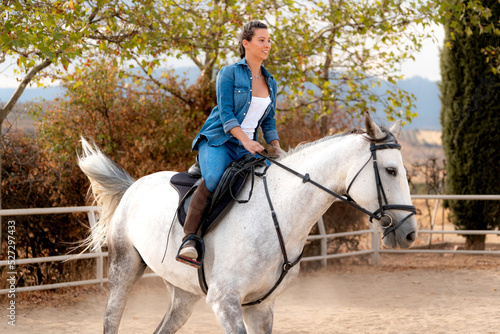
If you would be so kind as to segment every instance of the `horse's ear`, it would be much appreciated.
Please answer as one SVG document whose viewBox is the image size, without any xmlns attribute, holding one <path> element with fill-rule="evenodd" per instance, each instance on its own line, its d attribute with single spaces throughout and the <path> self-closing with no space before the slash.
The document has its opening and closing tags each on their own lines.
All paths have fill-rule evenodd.
<svg viewBox="0 0 500 334">
<path fill-rule="evenodd" d="M 390 126 L 389 130 L 393 135 L 396 139 L 397 140 L 398 140 L 401 132 L 401 120 L 397 120 Z"/>
<path fill-rule="evenodd" d="M 365 123 L 366 131 L 369 137 L 373 139 L 381 139 L 385 137 L 385 135 L 377 124 L 374 123 L 370 116 L 368 112 L 367 111 L 364 115 L 364 119 Z"/>
</svg>

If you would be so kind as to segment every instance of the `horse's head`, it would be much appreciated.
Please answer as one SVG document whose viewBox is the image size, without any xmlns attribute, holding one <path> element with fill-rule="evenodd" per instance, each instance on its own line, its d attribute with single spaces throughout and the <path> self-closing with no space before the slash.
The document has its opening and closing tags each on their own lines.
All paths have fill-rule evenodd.
<svg viewBox="0 0 500 334">
<path fill-rule="evenodd" d="M 370 116 L 366 112 L 365 117 L 366 134 L 362 135 L 366 141 L 366 149 L 359 160 L 359 164 L 352 165 L 348 173 L 347 194 L 362 207 L 371 213 L 371 221 L 376 224 L 383 235 L 383 245 L 394 248 L 408 248 L 413 242 L 417 235 L 417 227 L 415 215 L 415 209 L 412 205 L 410 193 L 399 145 L 397 141 L 401 128 L 401 121 L 394 122 L 388 130 L 381 128 L 373 122 Z"/>
</svg>

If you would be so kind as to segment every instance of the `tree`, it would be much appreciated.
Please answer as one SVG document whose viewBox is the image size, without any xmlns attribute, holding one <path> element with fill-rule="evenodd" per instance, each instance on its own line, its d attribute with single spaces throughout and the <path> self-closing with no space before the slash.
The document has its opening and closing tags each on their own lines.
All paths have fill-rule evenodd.
<svg viewBox="0 0 500 334">
<path fill-rule="evenodd" d="M 500 21 L 500 4 L 497 0 L 469 1 L 455 0 L 446 3 L 448 16 L 445 25 L 446 37 L 445 41 L 446 47 L 442 50 L 441 61 L 442 84 L 440 88 L 442 96 L 441 123 L 443 128 L 442 132 L 447 168 L 447 179 L 446 188 L 448 194 L 500 194 L 498 178 L 500 174 L 500 136 L 497 131 L 500 126 L 500 97 L 498 93 L 500 86 L 500 76 L 495 69 L 495 63 L 489 63 L 486 50 L 493 50 L 500 47 L 499 30 L 494 26 Z M 460 229 L 471 229 L 488 230 L 500 225 L 499 215 L 500 207 L 499 202 L 481 201 L 448 201 L 456 227 Z M 466 249 L 485 249 L 485 235 L 467 235 L 466 240 Z"/>
<path fill-rule="evenodd" d="M 1 123 L 29 82 L 39 82 L 45 69 L 52 64 L 67 68 L 82 58 L 86 59 L 88 50 L 110 53 L 115 65 L 138 67 L 143 71 L 139 78 L 149 80 L 195 109 L 194 101 L 189 100 L 153 71 L 162 65 L 167 56 L 189 57 L 200 70 L 199 86 L 213 93 L 216 69 L 231 60 L 237 53 L 236 35 L 242 24 L 251 19 L 265 20 L 272 28 L 276 47 L 268 66 L 280 83 L 281 94 L 295 102 L 285 108 L 307 106 L 309 111 L 316 109 L 317 118 L 321 119 L 332 110 L 343 109 L 353 116 L 358 116 L 367 110 L 373 110 L 376 103 L 385 104 L 388 118 L 402 117 L 409 121 L 416 115 L 411 112 L 412 96 L 395 88 L 398 64 L 420 48 L 422 39 L 429 36 L 418 31 L 418 26 L 427 27 L 434 18 L 435 6 L 423 0 L 405 1 L 400 0 L 364 1 L 349 0 L 324 2 L 315 0 L 297 2 L 289 0 L 234 1 L 208 0 L 201 1 L 145 0 L 130 2 L 115 0 L 73 1 L 27 0 L 22 1 L 6 0 L 0 3 L 2 30 L 0 34 L 0 62 L 6 55 L 15 57 L 20 73 L 26 74 L 14 95 L 0 111 Z M 382 94 L 374 92 L 373 88 L 381 85 L 381 79 L 389 81 L 389 88 Z M 122 70 L 122 75 L 133 75 Z"/>
<path fill-rule="evenodd" d="M 190 113 L 187 107 L 174 97 L 166 95 L 158 86 L 151 84 L 138 87 L 130 84 L 127 80 L 119 77 L 119 71 L 108 58 L 100 58 L 73 72 L 62 82 L 65 93 L 64 97 L 54 102 L 38 115 L 37 134 L 39 146 L 47 148 L 46 154 L 57 165 L 71 165 L 77 173 L 84 177 L 75 162 L 76 154 L 80 149 L 80 136 L 90 138 L 114 160 L 121 165 L 135 177 L 139 177 L 162 170 L 185 170 L 195 160 L 190 150 L 192 140 L 204 121 L 203 113 Z M 182 82 L 177 80 L 178 89 L 187 97 L 194 100 L 202 93 Z M 74 82 L 85 80 L 85 84 L 75 86 Z M 81 205 L 84 203 L 73 203 L 73 205 Z M 78 192 L 85 191 L 79 188 Z"/>
<path fill-rule="evenodd" d="M 2 126 L 7 116 L 13 109 L 27 86 L 32 83 L 39 83 L 47 75 L 46 71 L 51 65 L 60 66 L 66 70 L 73 61 L 85 56 L 86 52 L 96 48 L 104 50 L 109 43 L 119 43 L 131 39 L 141 32 L 140 27 L 135 21 L 141 11 L 141 3 L 135 2 L 123 2 L 111 0 L 95 0 L 80 2 L 73 0 L 66 1 L 58 0 L 1 0 L 0 5 L 0 64 L 4 63 L 10 56 L 16 60 L 17 73 L 20 78 L 20 83 L 8 102 L 0 105 L 0 140 L 3 140 Z M 2 154 L 0 150 L 0 168 L 2 160 Z M 0 196 L 0 210 L 2 204 Z"/>
<path fill-rule="evenodd" d="M 39 1 L 27 0 L 18 1 L 14 0 L 3 0 L 0 4 L 0 64 L 6 61 L 7 57 L 13 57 L 16 61 L 17 73 L 21 80 L 18 87 L 8 102 L 0 108 L 0 125 L 17 102 L 28 84 L 37 83 L 47 75 L 45 71 L 50 65 L 61 66 L 65 69 L 74 61 L 85 56 L 88 51 L 96 48 L 105 49 L 108 43 L 119 43 L 131 39 L 141 32 L 140 25 L 134 24 L 136 16 L 131 16 L 130 12 L 139 13 L 140 4 L 118 2 L 111 0 L 103 0 L 80 2 L 75 1 L 43 0 Z"/>
<path fill-rule="evenodd" d="M 154 82 L 171 94 L 189 104 L 174 88 L 164 84 L 160 75 L 153 70 L 162 65 L 162 57 L 166 55 L 188 57 L 200 70 L 200 84 L 213 89 L 216 69 L 237 58 L 236 34 L 243 24 L 252 19 L 264 20 L 272 29 L 273 51 L 266 65 L 279 82 L 281 101 L 288 100 L 279 108 L 283 110 L 302 108 L 309 113 L 315 113 L 317 119 L 323 120 L 328 113 L 338 110 L 348 117 L 358 116 L 367 110 L 374 110 L 377 103 L 385 105 L 388 118 L 403 118 L 409 121 L 416 115 L 411 112 L 413 97 L 395 86 L 397 80 L 401 78 L 397 73 L 401 61 L 412 58 L 414 52 L 419 50 L 423 38 L 430 37 L 418 29 L 427 27 L 435 18 L 436 5 L 421 0 L 413 1 L 390 0 L 378 1 L 329 1 L 325 2 L 313 0 L 297 2 L 288 0 L 232 1 L 209 0 L 200 2 L 189 0 L 180 1 L 164 0 L 143 11 L 141 20 L 143 32 L 135 39 L 148 40 L 148 45 L 142 43 L 140 47 L 130 48 L 126 40 L 122 43 L 127 50 L 132 50 L 122 61 L 133 60 L 143 73 L 133 77 Z M 382 80 L 388 81 L 388 87 L 382 94 L 374 90 L 381 85 Z M 116 44 L 112 52 L 118 52 L 121 45 Z"/>
<path fill-rule="evenodd" d="M 304 106 L 323 123 L 326 115 L 336 110 L 351 117 L 358 116 L 366 111 L 375 111 L 376 104 L 382 104 L 389 119 L 400 118 L 410 121 L 416 114 L 411 111 L 414 99 L 412 95 L 398 89 L 395 84 L 402 77 L 398 72 L 400 62 L 413 58 L 413 53 L 419 50 L 422 39 L 430 36 L 419 29 L 429 27 L 436 9 L 432 3 L 428 4 L 424 1 L 320 1 L 312 0 L 305 3 L 299 2 L 290 4 L 275 13 L 274 25 L 276 40 L 285 42 L 280 44 L 272 59 L 278 78 L 282 78 L 288 89 L 285 93 L 295 105 Z M 387 87 L 381 94 L 380 89 L 383 80 L 387 82 Z M 323 133 L 327 130 L 323 125 Z"/>
</svg>

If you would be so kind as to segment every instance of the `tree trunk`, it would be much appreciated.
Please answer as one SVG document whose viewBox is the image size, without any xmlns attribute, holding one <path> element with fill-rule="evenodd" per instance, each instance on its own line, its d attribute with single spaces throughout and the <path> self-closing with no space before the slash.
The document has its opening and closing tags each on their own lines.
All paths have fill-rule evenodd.
<svg viewBox="0 0 500 334">
<path fill-rule="evenodd" d="M 2 125 L 7 116 L 12 110 L 24 91 L 27 86 L 33 79 L 36 75 L 50 65 L 52 62 L 49 58 L 30 70 L 21 82 L 16 90 L 12 96 L 7 103 L 7 104 L 0 108 L 0 126 Z"/>
<path fill-rule="evenodd" d="M 466 237 L 465 250 L 485 250 L 485 243 L 486 235 L 467 235 Z"/>
</svg>

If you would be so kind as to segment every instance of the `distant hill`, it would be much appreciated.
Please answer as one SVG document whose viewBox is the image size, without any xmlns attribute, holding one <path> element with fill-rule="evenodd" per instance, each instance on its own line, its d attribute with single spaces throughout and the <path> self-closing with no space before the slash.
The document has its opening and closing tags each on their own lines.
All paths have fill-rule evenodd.
<svg viewBox="0 0 500 334">
<path fill-rule="evenodd" d="M 44 88 L 26 88 L 20 98 L 19 102 L 23 103 L 31 101 L 37 99 L 44 99 L 50 101 L 57 97 L 62 95 L 63 91 L 60 86 L 51 86 Z M 17 88 L 0 88 L 0 103 L 7 103 Z"/>
<path fill-rule="evenodd" d="M 441 130 L 441 125 L 439 120 L 441 107 L 440 94 L 438 83 L 419 77 L 414 77 L 401 81 L 398 85 L 399 87 L 415 95 L 417 99 L 416 106 L 416 112 L 418 113 L 418 117 L 412 121 L 412 123 L 405 126 L 405 129 L 437 130 Z"/>
<path fill-rule="evenodd" d="M 404 126 L 404 129 L 419 130 L 429 130 L 440 131 L 441 127 L 439 119 L 441 105 L 439 97 L 439 90 L 438 83 L 419 77 L 412 77 L 398 83 L 398 87 L 409 92 L 414 94 L 417 99 L 415 110 L 419 116 L 410 123 Z M 58 86 L 43 88 L 27 88 L 21 97 L 20 102 L 22 103 L 42 98 L 48 101 L 52 100 L 58 96 L 62 96 L 62 88 Z M 199 68 L 191 67 L 175 68 L 175 74 L 186 77 L 190 83 L 194 83 L 199 75 Z M 7 103 L 15 90 L 14 88 L 0 88 L 0 103 Z M 382 110 L 379 110 L 373 118 L 379 123 L 386 124 L 388 123 Z"/>
<path fill-rule="evenodd" d="M 399 141 L 402 146 L 402 153 L 405 163 L 421 163 L 435 157 L 440 164 L 444 159 L 444 153 L 441 138 L 441 131 L 417 130 L 403 129 Z"/>
<path fill-rule="evenodd" d="M 411 121 L 413 122 L 404 125 L 404 129 L 441 131 L 441 126 L 439 118 L 441 106 L 438 83 L 419 77 L 413 77 L 408 79 L 400 81 L 398 85 L 399 88 L 413 94 L 416 98 L 415 107 L 412 111 L 416 112 L 419 115 Z M 388 124 L 382 105 L 377 107 L 377 113 L 372 117 L 377 123 Z M 383 84 L 375 93 L 383 94 L 388 88 L 388 84 Z"/>
<path fill-rule="evenodd" d="M 38 99 L 45 99 L 46 101 L 50 101 L 57 97 L 62 97 L 63 93 L 63 89 L 59 86 L 49 86 L 51 87 L 39 88 L 26 88 L 21 97 L 19 101 L 21 103 L 29 102 Z M 187 78 L 189 83 L 195 83 L 200 73 L 199 69 L 196 67 L 179 67 L 174 69 L 174 73 L 179 76 Z M 7 103 L 17 88 L 0 88 L 0 103 Z M 162 69 L 156 71 L 159 75 Z M 133 69 L 130 71 L 134 71 Z"/>
</svg>

